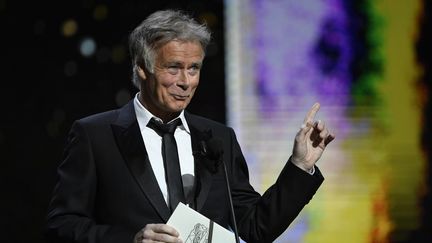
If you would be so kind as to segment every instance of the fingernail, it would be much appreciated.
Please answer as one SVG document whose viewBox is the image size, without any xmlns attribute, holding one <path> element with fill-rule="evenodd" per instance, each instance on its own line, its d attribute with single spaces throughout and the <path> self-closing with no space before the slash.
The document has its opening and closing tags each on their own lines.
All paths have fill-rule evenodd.
<svg viewBox="0 0 432 243">
<path fill-rule="evenodd" d="M 302 124 L 301 126 L 301 130 L 302 129 L 306 128 L 306 124 Z"/>
</svg>

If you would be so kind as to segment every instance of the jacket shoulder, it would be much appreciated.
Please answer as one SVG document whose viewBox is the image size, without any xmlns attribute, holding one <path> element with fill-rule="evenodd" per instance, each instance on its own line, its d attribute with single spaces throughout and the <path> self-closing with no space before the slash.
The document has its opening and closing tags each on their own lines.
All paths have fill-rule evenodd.
<svg viewBox="0 0 432 243">
<path fill-rule="evenodd" d="M 214 129 L 221 130 L 232 130 L 232 128 L 222 123 L 197 115 L 187 112 L 185 112 L 185 116 L 188 122 L 189 124 L 189 122 L 198 127 L 210 127 Z"/>
<path fill-rule="evenodd" d="M 84 125 L 95 125 L 110 124 L 117 119 L 119 111 L 119 109 L 114 109 L 116 110 L 111 110 L 99 113 L 94 114 L 77 120 L 76 122 L 81 124 Z"/>
</svg>

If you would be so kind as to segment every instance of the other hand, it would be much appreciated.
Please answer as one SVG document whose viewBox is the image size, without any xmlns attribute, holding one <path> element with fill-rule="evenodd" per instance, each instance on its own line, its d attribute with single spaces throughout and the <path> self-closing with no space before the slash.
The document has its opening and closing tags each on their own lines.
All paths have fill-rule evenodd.
<svg viewBox="0 0 432 243">
<path fill-rule="evenodd" d="M 179 238 L 179 233 L 172 227 L 168 225 L 164 224 L 147 224 L 146 226 L 137 233 L 136 234 L 134 238 L 134 243 L 180 243 L 184 242 Z"/>
<path fill-rule="evenodd" d="M 305 118 L 300 130 L 296 135 L 294 145 L 293 152 L 291 160 L 295 165 L 306 171 L 310 171 L 317 161 L 318 161 L 327 145 L 334 140 L 335 136 L 334 134 L 329 132 L 324 122 L 319 120 L 318 121 L 314 121 L 316 113 L 317 113 L 320 107 L 320 103 L 315 103 L 312 107 Z"/>
</svg>

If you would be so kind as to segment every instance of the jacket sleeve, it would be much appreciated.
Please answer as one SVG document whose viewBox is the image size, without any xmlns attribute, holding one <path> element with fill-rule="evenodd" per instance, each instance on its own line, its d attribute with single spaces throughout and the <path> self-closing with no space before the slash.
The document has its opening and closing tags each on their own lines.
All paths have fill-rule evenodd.
<svg viewBox="0 0 432 243">
<path fill-rule="evenodd" d="M 132 242 L 134 232 L 130 232 L 118 226 L 97 224 L 94 218 L 95 197 L 96 193 L 97 177 L 91 142 L 84 128 L 79 122 L 75 122 L 72 127 L 67 142 L 64 153 L 64 157 L 62 162 L 57 169 L 57 181 L 48 210 L 46 236 L 49 242 L 80 242 L 93 243 L 102 242 L 106 243 L 113 242 Z"/>
<path fill-rule="evenodd" d="M 231 169 L 231 176 L 230 181 L 238 229 L 240 237 L 248 243 L 257 242 L 263 243 L 268 242 L 273 242 L 279 235 L 283 233 L 290 224 L 297 216 L 303 208 L 312 198 L 324 179 L 319 169 L 315 166 L 315 174 L 311 175 L 297 167 L 289 160 L 284 167 L 275 183 L 261 196 L 250 185 L 247 165 L 234 133 L 232 130 L 232 149 L 230 169 Z"/>
</svg>

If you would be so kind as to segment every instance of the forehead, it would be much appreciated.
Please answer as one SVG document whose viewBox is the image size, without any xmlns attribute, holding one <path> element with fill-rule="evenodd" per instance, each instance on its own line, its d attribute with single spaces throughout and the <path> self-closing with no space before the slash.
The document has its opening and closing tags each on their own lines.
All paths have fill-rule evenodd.
<svg viewBox="0 0 432 243">
<path fill-rule="evenodd" d="M 197 62 L 202 60 L 204 56 L 204 52 L 200 43 L 196 41 L 182 41 L 174 40 L 168 42 L 164 44 L 159 48 L 158 48 L 156 53 L 157 55 L 156 59 L 159 61 L 190 61 Z"/>
</svg>

